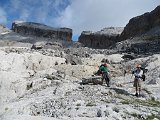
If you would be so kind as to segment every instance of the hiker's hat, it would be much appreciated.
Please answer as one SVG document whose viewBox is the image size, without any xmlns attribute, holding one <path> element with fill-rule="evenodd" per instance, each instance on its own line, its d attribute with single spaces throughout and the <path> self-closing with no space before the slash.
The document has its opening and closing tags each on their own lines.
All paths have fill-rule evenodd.
<svg viewBox="0 0 160 120">
<path fill-rule="evenodd" d="M 141 68 L 141 65 L 139 64 L 138 63 L 137 68 Z"/>
<path fill-rule="evenodd" d="M 104 65 L 106 68 L 108 66 L 106 62 Z"/>
</svg>

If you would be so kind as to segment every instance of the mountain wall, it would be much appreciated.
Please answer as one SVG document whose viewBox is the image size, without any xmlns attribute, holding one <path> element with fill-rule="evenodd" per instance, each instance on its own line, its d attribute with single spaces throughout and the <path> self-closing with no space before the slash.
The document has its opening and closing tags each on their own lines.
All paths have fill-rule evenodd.
<svg viewBox="0 0 160 120">
<path fill-rule="evenodd" d="M 150 34 L 159 34 L 160 36 L 160 6 L 157 6 L 153 11 L 145 13 L 145 14 L 135 17 L 131 19 L 130 19 L 129 23 L 125 26 L 124 30 L 121 35 L 120 37 L 122 41 L 123 40 L 128 39 L 132 37 L 139 36 L 143 34 L 149 33 Z"/>
<path fill-rule="evenodd" d="M 30 22 L 16 21 L 12 23 L 12 30 L 15 32 L 19 33 L 23 35 L 30 35 L 38 37 L 42 37 L 46 38 L 55 39 L 67 41 L 72 41 L 72 29 L 68 28 L 53 28 L 46 25 L 41 24 L 37 23 Z"/>
<path fill-rule="evenodd" d="M 87 31 L 83 31 L 80 36 L 78 42 L 82 43 L 84 46 L 94 48 L 98 48 L 103 49 L 108 48 L 112 45 L 116 43 L 118 40 L 119 35 L 120 35 L 123 30 L 123 28 L 121 27 L 108 27 L 110 28 L 105 28 L 100 31 L 96 32 L 92 33 L 94 32 Z"/>
<path fill-rule="evenodd" d="M 121 27 L 113 27 L 105 28 L 100 31 L 97 32 L 83 31 L 80 36 L 78 42 L 82 43 L 84 46 L 92 48 L 97 48 L 104 49 L 109 48 L 112 46 L 114 46 L 114 44 L 120 41 L 126 40 L 127 39 L 131 39 L 135 37 L 138 37 L 142 35 L 150 37 L 151 41 L 152 40 L 151 36 L 160 36 L 160 6 L 157 6 L 153 11 L 145 13 L 145 14 L 132 18 L 129 22 L 125 27 L 124 29 Z M 149 42 L 148 40 L 147 42 Z"/>
</svg>

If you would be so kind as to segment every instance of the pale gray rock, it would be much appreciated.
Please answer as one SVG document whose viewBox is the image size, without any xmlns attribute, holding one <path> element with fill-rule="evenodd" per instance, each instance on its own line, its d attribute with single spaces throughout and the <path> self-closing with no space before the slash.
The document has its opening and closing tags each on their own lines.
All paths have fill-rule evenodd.
<svg viewBox="0 0 160 120">
<path fill-rule="evenodd" d="M 67 64 L 76 65 L 80 64 L 81 65 L 82 64 L 81 59 L 72 55 L 66 55 L 65 58 L 66 58 L 66 62 Z"/>
<path fill-rule="evenodd" d="M 157 84 L 157 80 L 156 79 L 153 79 L 147 83 L 151 85 L 154 84 L 152 85 Z"/>
</svg>

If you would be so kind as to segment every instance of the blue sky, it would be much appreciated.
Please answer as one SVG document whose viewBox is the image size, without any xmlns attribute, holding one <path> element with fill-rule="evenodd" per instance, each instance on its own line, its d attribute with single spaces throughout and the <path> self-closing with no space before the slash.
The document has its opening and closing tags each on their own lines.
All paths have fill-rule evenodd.
<svg viewBox="0 0 160 120">
<path fill-rule="evenodd" d="M 54 27 L 68 27 L 73 29 L 73 39 L 77 41 L 77 37 L 82 33 L 80 32 L 88 30 L 91 31 L 98 31 L 105 27 L 111 27 L 109 26 L 118 27 L 123 27 L 128 23 L 129 19 L 138 15 L 140 15 L 146 12 L 150 12 L 152 10 L 157 6 L 160 5 L 160 0 L 0 0 L 0 24 L 3 24 L 7 26 L 7 27 L 11 27 L 12 22 L 15 20 L 22 20 L 30 22 L 36 22 L 45 24 Z"/>
</svg>

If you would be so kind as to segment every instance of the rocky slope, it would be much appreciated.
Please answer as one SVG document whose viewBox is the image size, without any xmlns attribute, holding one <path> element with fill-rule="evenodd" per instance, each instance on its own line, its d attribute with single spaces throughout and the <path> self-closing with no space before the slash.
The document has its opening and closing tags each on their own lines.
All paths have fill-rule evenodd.
<svg viewBox="0 0 160 120">
<path fill-rule="evenodd" d="M 1 120 L 41 120 L 39 119 L 48 120 L 52 119 L 59 120 L 66 120 L 71 119 L 82 120 L 80 119 L 92 120 L 103 119 L 101 120 L 111 119 L 115 120 L 142 119 L 146 119 L 152 117 L 159 119 L 160 115 L 160 95 L 158 91 L 160 90 L 160 56 L 159 54 L 147 57 L 134 59 L 127 61 L 122 58 L 124 54 L 114 54 L 110 55 L 104 54 L 104 50 L 100 50 L 95 54 L 94 49 L 78 48 L 80 52 L 76 54 L 76 50 L 68 51 L 72 49 L 63 49 L 59 50 L 55 49 L 51 49 L 31 50 L 30 47 L 19 47 L 14 44 L 14 46 L 1 46 L 0 51 L 1 61 L 0 66 L 0 116 Z M 110 74 L 111 76 L 111 87 L 107 87 L 105 85 L 81 85 L 82 78 L 90 78 L 98 69 L 98 67 L 101 63 L 102 59 L 108 59 L 110 63 L 109 68 L 113 70 Z M 123 77 L 123 71 L 124 69 L 128 71 L 138 63 L 145 64 L 149 70 L 146 74 L 147 78 L 143 84 L 141 97 L 138 98 L 134 96 L 133 79 L 130 73 L 128 73 Z M 66 62 L 68 55 L 75 58 Z M 77 58 L 82 62 L 75 62 Z M 75 64 L 72 65 L 73 60 Z"/>
<path fill-rule="evenodd" d="M 156 35 L 152 36 L 154 35 L 150 36 L 146 35 L 145 36 L 137 37 L 131 38 L 133 39 L 128 39 L 124 41 L 118 42 L 117 41 L 116 46 L 112 47 L 116 50 L 120 52 L 129 53 L 139 54 L 144 55 L 152 55 L 158 53 L 160 53 L 160 36 Z"/>
<path fill-rule="evenodd" d="M 32 36 L 22 35 L 11 31 L 5 32 L 4 27 L 0 27 L 1 31 L 0 36 L 0 104 L 0 120 L 83 120 L 81 119 L 90 120 L 136 120 L 143 119 L 148 120 L 152 119 L 156 120 L 160 119 L 160 56 L 159 52 L 160 52 L 159 44 L 160 38 L 158 34 L 153 34 L 156 32 L 149 32 L 145 35 L 138 37 L 115 43 L 115 42 L 119 40 L 115 39 L 122 33 L 122 28 L 107 28 L 98 32 L 92 33 L 85 33 L 81 37 L 86 39 L 81 39 L 85 44 L 86 46 L 95 47 L 98 45 L 102 48 L 106 46 L 101 46 L 99 40 L 101 39 L 105 40 L 107 47 L 113 47 L 113 49 L 95 49 L 85 47 L 73 48 L 71 42 L 64 41 L 63 44 L 57 39 L 54 41 L 49 41 L 48 38 Z M 133 81 L 134 77 L 130 74 L 137 64 L 145 66 L 148 71 L 146 74 L 146 80 L 142 81 L 142 89 L 140 97 L 134 97 L 135 89 L 133 86 Z M 110 87 L 107 87 L 104 82 L 103 85 L 98 84 L 101 80 L 101 76 L 94 75 L 97 71 L 100 64 L 108 59 L 108 66 L 111 71 L 109 75 L 111 78 Z M 90 80 L 93 81 L 93 77 L 97 81 L 84 85 L 81 83 L 86 80 Z M 37 30 L 37 24 L 31 24 L 35 29 L 33 30 Z M 74 46 L 81 46 L 81 44 L 75 44 Z M 93 38 L 97 40 L 94 44 Z M 23 33 L 29 33 L 23 31 L 25 29 L 22 29 Z M 127 73 L 123 74 L 125 70 Z M 24 28 L 28 31 L 29 29 Z M 114 46 L 109 46 L 114 44 Z"/>
</svg>

